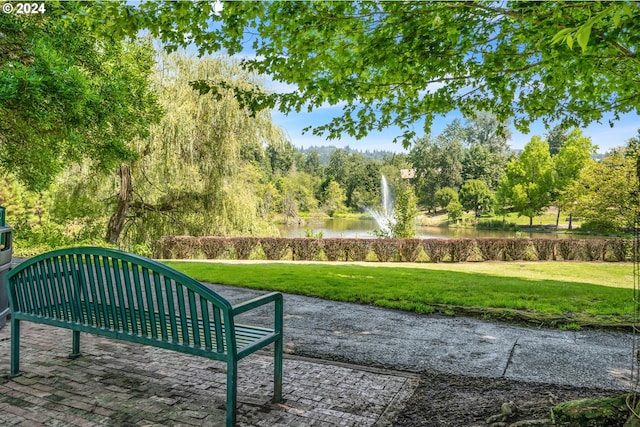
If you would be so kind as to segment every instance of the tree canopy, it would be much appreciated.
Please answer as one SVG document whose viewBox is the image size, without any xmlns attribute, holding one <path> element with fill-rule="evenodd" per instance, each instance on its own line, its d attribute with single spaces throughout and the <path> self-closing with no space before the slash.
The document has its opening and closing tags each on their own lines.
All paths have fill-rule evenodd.
<svg viewBox="0 0 640 427">
<path fill-rule="evenodd" d="M 416 172 L 415 186 L 420 202 L 430 209 L 435 209 L 437 205 L 436 196 L 437 191 L 444 187 L 458 188 L 463 182 L 462 170 L 464 153 L 463 138 L 464 132 L 458 120 L 454 122 L 447 127 L 443 133 L 434 138 L 427 136 L 416 140 L 408 158 Z"/>
<path fill-rule="evenodd" d="M 328 105 L 343 105 L 342 115 L 314 128 L 313 132 L 335 138 L 345 134 L 361 138 L 372 131 L 395 125 L 403 131 L 399 136 L 407 146 L 416 133 L 412 124 L 424 122 L 427 132 L 435 117 L 457 109 L 467 116 L 476 111 L 492 111 L 501 122 L 512 118 L 517 129 L 526 130 L 532 121 L 542 118 L 548 124 L 561 121 L 567 126 L 583 126 L 603 118 L 604 113 L 640 112 L 640 61 L 638 54 L 640 27 L 640 5 L 629 0 L 618 2 L 559 2 L 511 1 L 434 2 L 430 1 L 383 2 L 360 1 L 346 2 L 225 2 L 221 13 L 215 14 L 213 3 L 201 2 L 144 1 L 135 6 L 121 2 L 85 3 L 85 16 L 98 30 L 115 37 L 134 35 L 143 28 L 172 47 L 195 44 L 201 54 L 225 50 L 232 55 L 251 47 L 251 53 L 243 61 L 244 68 L 266 75 L 295 89 L 280 93 L 265 93 L 256 88 L 235 90 L 236 97 L 253 109 L 276 107 L 283 111 L 298 111 Z M 201 90 L 216 92 L 230 86 L 226 81 L 210 79 L 195 85 Z"/>
<path fill-rule="evenodd" d="M 499 203 L 503 206 L 508 204 L 513 206 L 516 211 L 530 219 L 530 227 L 533 223 L 533 217 L 540 214 L 544 208 L 549 206 L 551 199 L 551 193 L 553 189 L 553 163 L 549 151 L 549 144 L 538 136 L 534 136 L 517 159 L 512 159 L 507 165 L 506 172 L 501 178 L 498 190 Z"/>
<path fill-rule="evenodd" d="M 474 179 L 466 181 L 461 187 L 459 194 L 459 199 L 465 210 L 469 211 L 473 210 L 477 213 L 484 211 L 491 211 L 495 202 L 493 194 L 484 181 Z"/>
<path fill-rule="evenodd" d="M 130 140 L 147 134 L 149 125 L 159 116 L 159 109 L 150 87 L 150 77 L 153 65 L 153 50 L 149 44 L 139 43 L 106 42 L 97 38 L 81 20 L 62 19 L 62 15 L 80 12 L 77 5 L 65 3 L 57 6 L 50 5 L 46 14 L 29 16 L 0 14 L 0 118 L 0 167 L 13 173 L 31 189 L 43 189 L 70 163 L 75 163 L 83 159 L 92 159 L 95 167 L 103 170 L 112 168 L 121 161 L 133 158 L 135 154 L 127 145 Z"/>
<path fill-rule="evenodd" d="M 599 162 L 589 160 L 581 171 L 579 178 L 571 183 L 563 194 L 564 206 L 583 218 L 583 228 L 614 232 L 633 230 L 639 215 L 639 206 L 638 191 L 639 185 L 636 167 L 638 158 L 636 152 L 632 155 L 619 150 L 606 156 Z"/>
</svg>

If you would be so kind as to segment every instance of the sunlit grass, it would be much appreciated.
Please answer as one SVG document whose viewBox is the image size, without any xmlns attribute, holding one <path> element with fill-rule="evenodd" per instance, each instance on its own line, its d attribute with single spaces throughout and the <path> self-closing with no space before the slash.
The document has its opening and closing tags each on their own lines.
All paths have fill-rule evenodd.
<svg viewBox="0 0 640 427">
<path fill-rule="evenodd" d="M 512 212 L 504 215 L 499 214 L 489 215 L 484 215 L 478 220 L 473 212 L 463 214 L 462 220 L 454 224 L 449 221 L 446 211 L 440 211 L 436 214 L 427 214 L 423 211 L 418 218 L 418 222 L 422 225 L 428 225 L 433 226 L 446 225 L 450 227 L 462 226 L 473 227 L 477 226 L 481 228 L 501 228 L 501 223 L 509 228 L 513 226 L 523 227 L 527 228 L 529 225 L 529 218 Z M 550 210 L 542 214 L 534 217 L 531 224 L 535 227 L 547 226 L 556 224 L 557 216 L 557 211 Z M 559 225 L 560 229 L 566 229 L 568 226 L 568 216 L 560 214 Z M 581 221 L 574 218 L 571 223 L 574 229 L 579 228 Z"/>
<path fill-rule="evenodd" d="M 406 265 L 411 268 L 419 268 L 484 274 L 531 279 L 550 280 L 592 284 L 633 289 L 633 267 L 631 263 L 597 263 L 575 262 L 536 262 L 524 261 L 522 262 L 482 262 L 460 263 L 444 263 L 396 264 L 401 268 Z M 375 262 L 367 265 L 376 266 Z"/>
<path fill-rule="evenodd" d="M 423 313 L 455 313 L 551 326 L 562 326 L 572 323 L 583 326 L 627 326 L 634 309 L 632 268 L 631 264 L 562 262 L 552 262 L 429 264 L 415 264 L 399 266 L 380 266 L 376 264 L 286 263 L 231 263 L 170 261 L 166 263 L 200 281 L 240 286 L 254 289 L 273 290 L 334 300 L 368 304 Z"/>
</svg>

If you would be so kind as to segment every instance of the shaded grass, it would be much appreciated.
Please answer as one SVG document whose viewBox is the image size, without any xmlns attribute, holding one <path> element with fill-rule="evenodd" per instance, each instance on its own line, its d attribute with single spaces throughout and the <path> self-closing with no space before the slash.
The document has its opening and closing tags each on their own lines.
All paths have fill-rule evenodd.
<svg viewBox="0 0 640 427">
<path fill-rule="evenodd" d="M 595 263 L 541 263 L 535 264 L 505 263 L 481 263 L 485 271 L 462 271 L 461 266 L 473 266 L 477 264 L 440 264 L 433 268 L 387 267 L 366 265 L 337 264 L 262 263 L 252 264 L 166 261 L 168 265 L 200 281 L 240 286 L 255 289 L 278 291 L 340 301 L 359 303 L 423 313 L 460 314 L 553 327 L 613 327 L 626 328 L 630 326 L 634 308 L 632 290 L 614 286 L 623 280 L 630 265 Z M 580 281 L 579 276 L 589 277 L 591 282 L 602 282 L 597 284 Z M 560 279 L 553 278 L 556 273 Z"/>
</svg>

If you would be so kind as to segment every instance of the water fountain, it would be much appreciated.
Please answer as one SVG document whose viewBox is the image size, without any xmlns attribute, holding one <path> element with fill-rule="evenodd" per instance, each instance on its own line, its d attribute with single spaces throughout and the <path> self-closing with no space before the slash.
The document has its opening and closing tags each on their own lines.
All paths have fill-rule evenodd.
<svg viewBox="0 0 640 427">
<path fill-rule="evenodd" d="M 381 236 L 388 237 L 392 237 L 392 229 L 396 222 L 394 206 L 394 202 L 389 185 L 384 174 L 381 177 L 381 188 L 382 204 L 380 209 L 368 208 L 366 210 L 375 220 L 379 228 L 378 232 Z"/>
</svg>

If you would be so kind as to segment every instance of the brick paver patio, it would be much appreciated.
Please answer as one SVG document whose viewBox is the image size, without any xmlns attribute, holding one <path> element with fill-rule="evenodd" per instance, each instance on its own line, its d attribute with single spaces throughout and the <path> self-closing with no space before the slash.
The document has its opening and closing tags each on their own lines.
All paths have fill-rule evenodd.
<svg viewBox="0 0 640 427">
<path fill-rule="evenodd" d="M 21 361 L 22 376 L 9 380 L 10 324 L 0 330 L 0 426 L 94 426 L 98 425 L 135 426 L 187 425 L 208 426 L 224 425 L 225 380 L 225 364 L 193 356 L 82 334 L 82 357 L 71 361 L 67 356 L 71 348 L 71 331 L 23 322 Z M 272 382 L 272 356 L 257 354 L 244 359 L 239 365 L 239 385 L 238 426 L 388 426 L 395 413 L 412 393 L 417 385 L 417 377 L 406 373 L 386 371 L 300 358 L 286 357 L 284 364 L 284 403 L 271 404 Z"/>
</svg>

